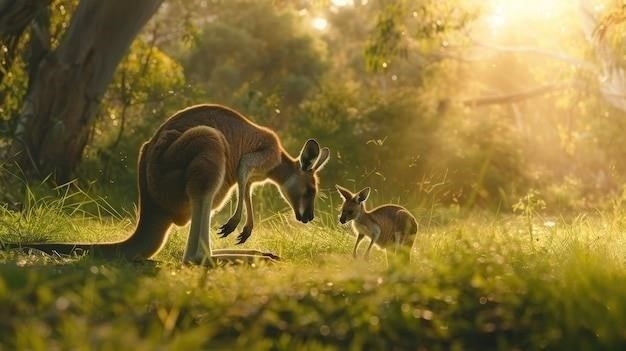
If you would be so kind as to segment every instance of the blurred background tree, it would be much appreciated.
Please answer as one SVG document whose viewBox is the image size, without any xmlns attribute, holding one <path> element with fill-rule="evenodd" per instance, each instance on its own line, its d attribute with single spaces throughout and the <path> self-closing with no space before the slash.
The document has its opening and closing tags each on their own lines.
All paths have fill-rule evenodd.
<svg viewBox="0 0 626 351">
<path fill-rule="evenodd" d="M 88 141 L 92 121 L 119 62 L 127 51 L 129 46 L 142 27 L 159 7 L 161 0 L 143 0 L 128 2 L 114 0 L 105 2 L 84 0 L 78 3 L 57 44 L 53 43 L 50 36 L 51 14 L 48 7 L 40 6 L 34 18 L 29 43 L 31 54 L 28 64 L 28 85 L 20 107 L 20 111 L 14 122 L 10 152 L 15 155 L 22 171 L 29 177 L 43 178 L 50 174 L 58 181 L 67 181 L 81 159 L 84 148 Z M 61 14 L 68 9 L 63 5 L 57 7 Z"/>
<path fill-rule="evenodd" d="M 102 4 L 86 0 L 57 0 L 14 3 L 0 0 L 0 148 L 5 158 L 5 179 L 15 159 L 30 180 L 45 178 L 53 170 L 58 182 L 74 178 L 106 197 L 115 206 L 130 208 L 135 196 L 135 166 L 138 147 L 172 112 L 195 103 L 212 102 L 233 106 L 257 122 L 277 130 L 289 152 L 296 153 L 304 140 L 314 136 L 333 150 L 332 161 L 324 171 L 322 188 L 331 193 L 335 182 L 353 189 L 372 185 L 374 201 L 401 201 L 412 208 L 427 210 L 439 206 L 468 209 L 476 207 L 507 210 L 533 188 L 546 200 L 548 210 L 601 206 L 622 193 L 626 170 L 624 133 L 626 104 L 622 34 L 624 7 L 619 1 L 582 1 L 372 0 L 293 1 L 197 0 L 140 1 L 129 5 L 111 1 L 97 16 L 107 27 L 120 27 L 118 42 L 78 31 L 86 17 Z M 96 53 L 112 44 L 117 48 L 97 77 L 84 71 L 89 67 L 84 42 L 91 40 Z M 263 197 L 272 210 L 276 193 L 263 191 Z M 19 196 L 8 191 L 4 201 L 19 202 Z M 331 204 L 332 200 L 323 194 L 322 201 Z"/>
</svg>

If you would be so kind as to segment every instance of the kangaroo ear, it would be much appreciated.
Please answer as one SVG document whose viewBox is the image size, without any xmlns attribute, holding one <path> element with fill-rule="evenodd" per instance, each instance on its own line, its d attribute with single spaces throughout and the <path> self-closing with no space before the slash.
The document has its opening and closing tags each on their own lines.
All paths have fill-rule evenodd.
<svg viewBox="0 0 626 351">
<path fill-rule="evenodd" d="M 350 200 L 353 196 L 353 194 L 348 190 L 338 185 L 335 185 L 335 186 L 342 198 L 346 201 Z"/>
<path fill-rule="evenodd" d="M 355 197 L 358 202 L 362 202 L 366 200 L 368 197 L 370 193 L 370 187 L 366 187 L 360 191 L 359 192 Z"/>
<path fill-rule="evenodd" d="M 318 171 L 322 169 L 328 161 L 330 155 L 330 151 L 328 147 L 323 147 L 320 151 L 319 157 L 317 159 L 314 165 L 313 166 L 313 170 Z"/>
<path fill-rule="evenodd" d="M 320 147 L 318 142 L 313 139 L 309 139 L 304 145 L 300 153 L 299 158 L 300 166 L 302 170 L 309 170 L 313 169 L 314 162 L 318 157 L 320 153 Z"/>
</svg>

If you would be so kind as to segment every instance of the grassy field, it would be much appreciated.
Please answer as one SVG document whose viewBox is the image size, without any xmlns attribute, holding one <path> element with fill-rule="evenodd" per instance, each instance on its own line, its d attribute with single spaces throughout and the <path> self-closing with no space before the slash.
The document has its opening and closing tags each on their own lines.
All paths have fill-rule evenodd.
<svg viewBox="0 0 626 351">
<path fill-rule="evenodd" d="M 186 228 L 175 228 L 166 247 L 153 262 L 136 263 L 120 261 L 110 262 L 88 258 L 51 257 L 35 253 L 0 252 L 0 350 L 43 350 L 89 349 L 106 350 L 194 350 L 198 349 L 283 350 L 320 349 L 379 350 L 621 350 L 626 349 L 626 218 L 619 210 L 568 219 L 533 219 L 531 229 L 527 217 L 484 214 L 435 216 L 421 219 L 421 229 L 409 264 L 395 261 L 378 250 L 368 262 L 350 256 L 353 241 L 348 228 L 335 226 L 332 214 L 320 215 L 313 225 L 299 225 L 286 213 L 263 219 L 245 247 L 271 250 L 284 258 L 278 264 L 210 269 L 180 265 Z M 32 202 L 21 214 L 4 209 L 0 217 L 0 240 L 11 242 L 46 238 L 52 240 L 109 240 L 121 238 L 133 228 L 132 220 L 119 215 L 110 216 L 73 211 L 60 200 Z M 235 238 L 215 239 L 219 247 L 233 246 Z M 528 230 L 533 229 L 533 244 Z"/>
</svg>

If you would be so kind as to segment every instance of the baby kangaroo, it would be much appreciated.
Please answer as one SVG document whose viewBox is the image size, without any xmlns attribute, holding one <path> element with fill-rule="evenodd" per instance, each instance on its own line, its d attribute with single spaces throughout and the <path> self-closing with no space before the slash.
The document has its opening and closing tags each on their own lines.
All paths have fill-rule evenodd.
<svg viewBox="0 0 626 351">
<path fill-rule="evenodd" d="M 86 250 L 103 257 L 123 257 L 133 260 L 149 259 L 158 253 L 167 239 L 171 224 L 183 225 L 191 221 L 183 262 L 197 264 L 212 258 L 222 261 L 251 260 L 255 258 L 272 259 L 278 256 L 254 250 L 213 250 L 209 233 L 211 212 L 222 207 L 232 189 L 238 188 L 238 198 L 235 212 L 227 223 L 221 227 L 221 235 L 225 236 L 234 231 L 240 221 L 244 204 L 246 211 L 246 222 L 238 242 L 243 243 L 250 236 L 253 226 L 253 216 L 251 200 L 251 186 L 257 182 L 269 181 L 276 185 L 293 210 L 297 219 L 305 224 L 314 218 L 314 202 L 317 190 L 317 173 L 329 159 L 329 148 L 321 148 L 313 138 L 305 143 L 298 158 L 291 157 L 283 148 L 278 137 L 272 130 L 255 124 L 236 111 L 219 105 L 197 105 L 178 112 L 165 121 L 149 140 L 140 149 L 137 168 L 139 197 L 139 217 L 135 231 L 125 240 L 118 242 L 91 244 L 62 243 L 4 244 L 4 248 L 33 248 L 49 253 L 69 254 L 77 250 Z"/>
<path fill-rule="evenodd" d="M 352 227 L 357 237 L 352 256 L 356 257 L 358 247 L 364 236 L 368 236 L 371 241 L 364 256 L 367 258 L 374 243 L 381 247 L 387 248 L 394 245 L 394 253 L 403 247 L 409 250 L 412 246 L 417 232 L 417 220 L 402 206 L 389 204 L 380 206 L 370 211 L 365 208 L 364 202 L 368 197 L 371 189 L 367 187 L 355 194 L 336 184 L 337 189 L 344 201 L 341 210 L 341 214 L 339 220 L 342 224 L 352 221 Z"/>
</svg>

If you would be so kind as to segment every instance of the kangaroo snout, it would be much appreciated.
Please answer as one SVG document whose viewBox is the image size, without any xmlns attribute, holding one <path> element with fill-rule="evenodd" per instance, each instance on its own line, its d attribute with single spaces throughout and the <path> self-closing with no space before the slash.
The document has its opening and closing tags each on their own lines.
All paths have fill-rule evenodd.
<svg viewBox="0 0 626 351">
<path fill-rule="evenodd" d="M 305 218 L 299 217 L 301 218 L 297 218 L 298 221 L 305 224 L 311 221 L 314 218 Z"/>
<path fill-rule="evenodd" d="M 299 217 L 301 218 L 297 218 L 300 222 L 305 223 L 307 223 L 313 220 L 314 219 L 314 215 L 312 214 L 304 214 L 306 215 Z"/>
<path fill-rule="evenodd" d="M 304 206 L 302 204 L 298 211 L 294 211 L 295 216 L 297 220 L 303 223 L 307 223 L 313 220 L 314 218 L 314 211 L 312 207 L 313 206 Z"/>
<path fill-rule="evenodd" d="M 295 212 L 295 216 L 298 221 L 306 224 L 314 219 L 314 215 L 312 214 L 306 213 L 302 215 L 297 211 Z"/>
</svg>

